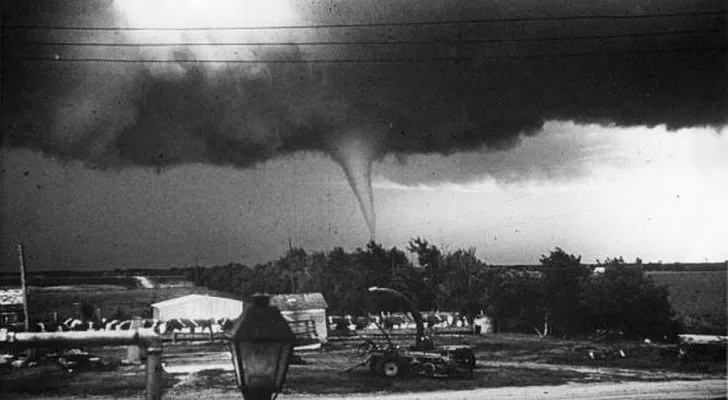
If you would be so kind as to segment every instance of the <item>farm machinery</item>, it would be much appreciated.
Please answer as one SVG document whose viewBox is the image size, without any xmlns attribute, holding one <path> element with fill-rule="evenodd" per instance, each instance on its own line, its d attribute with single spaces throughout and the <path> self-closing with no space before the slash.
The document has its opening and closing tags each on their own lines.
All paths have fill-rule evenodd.
<svg viewBox="0 0 728 400">
<path fill-rule="evenodd" d="M 373 340 L 368 340 L 357 348 L 357 356 L 368 356 L 361 365 L 366 365 L 371 372 L 387 378 L 392 378 L 407 374 L 412 376 L 433 377 L 458 377 L 472 379 L 476 361 L 472 348 L 465 345 L 455 345 L 435 347 L 431 338 L 425 334 L 423 319 L 414 303 L 400 292 L 390 288 L 370 287 L 369 292 L 384 293 L 399 299 L 412 317 L 416 325 L 416 333 L 414 345 L 408 346 L 399 346 L 393 343 L 391 336 L 378 323 L 377 326 L 386 339 L 387 344 L 383 346 L 377 345 Z"/>
</svg>

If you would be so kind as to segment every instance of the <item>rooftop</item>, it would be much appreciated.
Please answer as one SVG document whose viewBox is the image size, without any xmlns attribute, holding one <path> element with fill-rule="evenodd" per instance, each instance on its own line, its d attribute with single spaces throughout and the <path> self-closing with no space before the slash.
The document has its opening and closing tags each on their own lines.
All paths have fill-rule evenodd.
<svg viewBox="0 0 728 400">
<path fill-rule="evenodd" d="M 204 300 L 208 300 L 213 299 L 214 301 L 227 302 L 233 302 L 240 303 L 242 301 L 223 297 L 195 294 L 190 294 L 183 296 L 163 301 L 152 304 L 152 307 L 164 307 L 176 305 L 194 301 Z"/>
<path fill-rule="evenodd" d="M 0 305 L 5 306 L 23 304 L 22 289 L 0 289 Z"/>
<path fill-rule="evenodd" d="M 271 296 L 270 300 L 270 304 L 277 307 L 282 311 L 321 309 L 328 309 L 328 304 L 321 293 L 300 293 L 298 294 L 280 294 Z"/>
</svg>

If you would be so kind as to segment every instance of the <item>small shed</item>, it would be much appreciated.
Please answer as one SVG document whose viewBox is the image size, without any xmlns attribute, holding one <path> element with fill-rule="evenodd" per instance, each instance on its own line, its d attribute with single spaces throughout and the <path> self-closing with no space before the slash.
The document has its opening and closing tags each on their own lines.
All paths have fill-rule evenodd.
<svg viewBox="0 0 728 400">
<path fill-rule="evenodd" d="M 0 289 L 0 325 L 9 325 L 18 323 L 23 321 L 23 294 L 22 289 Z"/>
<path fill-rule="evenodd" d="M 484 315 L 481 315 L 474 318 L 473 325 L 474 333 L 483 335 L 490 334 L 494 333 L 494 328 L 492 319 L 488 316 Z"/>
<path fill-rule="evenodd" d="M 233 319 L 239 317 L 243 309 L 243 302 L 239 300 L 206 295 L 192 294 L 188 295 L 152 304 L 152 310 L 153 318 L 164 321 L 168 320 L 186 318 L 184 319 L 201 320 L 228 318 Z"/>
<path fill-rule="evenodd" d="M 313 321 L 318 339 L 322 342 L 327 342 L 327 325 L 326 312 L 328 305 L 321 293 L 305 293 L 301 294 L 285 294 L 273 295 L 270 300 L 270 304 L 279 308 L 283 317 L 289 321 Z"/>
</svg>

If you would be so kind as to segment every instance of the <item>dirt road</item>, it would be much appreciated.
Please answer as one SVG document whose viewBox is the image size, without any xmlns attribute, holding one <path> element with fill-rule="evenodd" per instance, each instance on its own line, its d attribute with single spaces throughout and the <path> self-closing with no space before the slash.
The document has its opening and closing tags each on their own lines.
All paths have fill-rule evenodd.
<svg viewBox="0 0 728 400">
<path fill-rule="evenodd" d="M 552 386 L 510 387 L 461 391 L 449 391 L 389 394 L 380 393 L 361 395 L 334 396 L 288 395 L 279 395 L 278 400 L 311 400 L 315 399 L 330 400 L 346 399 L 351 400 L 524 400 L 562 400 L 566 399 L 593 400 L 666 400 L 726 399 L 727 392 L 725 380 L 705 380 L 699 381 L 642 382 L 575 384 Z M 238 393 L 224 393 L 210 390 L 183 395 L 175 394 L 174 399 L 187 400 L 219 399 L 224 400 L 242 399 Z"/>
<path fill-rule="evenodd" d="M 481 368 L 512 368 L 547 371 L 571 371 L 584 374 L 586 379 L 596 382 L 601 380 L 605 377 L 613 381 L 677 381 L 681 380 L 690 381 L 716 379 L 722 377 L 716 374 L 684 373 L 671 371 L 631 369 L 608 367 L 597 367 L 578 365 L 552 364 L 520 361 L 516 362 L 500 361 L 478 361 L 477 365 Z M 216 369 L 226 371 L 234 371 L 228 352 L 208 352 L 203 355 L 197 355 L 194 363 L 190 363 L 188 359 L 178 360 L 170 357 L 166 360 L 164 368 L 167 373 L 191 373 L 204 370 Z"/>
</svg>

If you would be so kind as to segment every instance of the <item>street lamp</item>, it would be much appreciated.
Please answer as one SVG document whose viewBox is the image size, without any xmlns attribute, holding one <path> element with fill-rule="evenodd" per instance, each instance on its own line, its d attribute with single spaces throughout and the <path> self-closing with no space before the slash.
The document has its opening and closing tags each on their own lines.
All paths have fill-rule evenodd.
<svg viewBox="0 0 728 400">
<path fill-rule="evenodd" d="M 263 294 L 255 294 L 253 298 L 253 304 L 245 306 L 242 313 L 226 336 L 228 340 L 238 386 L 246 400 L 271 400 L 274 393 L 279 393 L 283 385 L 293 351 L 295 337 L 288 323 L 277 308 L 269 304 L 270 296 Z"/>
</svg>

